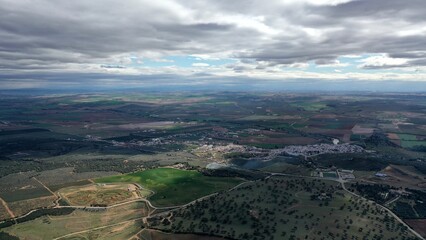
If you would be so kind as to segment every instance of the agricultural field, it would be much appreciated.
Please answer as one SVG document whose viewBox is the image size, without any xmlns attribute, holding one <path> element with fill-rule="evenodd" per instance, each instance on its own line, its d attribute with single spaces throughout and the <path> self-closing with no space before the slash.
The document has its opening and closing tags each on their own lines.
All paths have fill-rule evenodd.
<svg viewBox="0 0 426 240">
<path fill-rule="evenodd" d="M 34 209 L 53 207 L 55 205 L 54 203 L 57 198 L 55 196 L 51 195 L 51 196 L 36 198 L 18 201 L 8 202 L 9 207 L 14 214 L 16 215 L 14 216 L 20 216 L 25 214 L 29 212 Z"/>
<path fill-rule="evenodd" d="M 1 199 L 0 202 L 0 221 L 4 219 L 8 219 L 11 218 L 11 217 L 6 208 L 1 202 Z"/>
<path fill-rule="evenodd" d="M 110 224 L 112 225 L 93 230 L 71 235 L 70 236 L 61 238 L 61 239 L 66 240 L 80 240 L 97 239 L 114 240 L 131 239 L 136 238 L 141 230 L 142 220 L 136 220 L 134 221 L 127 221 L 122 223 L 114 224 Z"/>
<path fill-rule="evenodd" d="M 372 239 L 382 238 L 387 239 L 394 237 L 401 239 L 417 239 L 404 226 L 382 209 L 362 199 L 353 196 L 343 191 L 336 182 L 285 177 L 272 177 L 268 179 L 246 184 L 232 191 L 223 193 L 166 214 L 161 214 L 149 217 L 149 227 L 169 232 L 208 233 L 215 236 L 227 237 L 234 239 L 326 239 L 332 238 L 345 239 L 352 237 Z"/>
<path fill-rule="evenodd" d="M 426 237 L 426 219 L 409 219 L 405 220 L 410 226 L 424 237 Z"/>
<path fill-rule="evenodd" d="M 296 165 L 282 162 L 278 162 L 280 163 L 275 163 L 268 166 L 266 166 L 260 169 L 260 170 L 268 172 L 280 173 L 284 173 L 298 175 L 308 176 L 310 175 L 310 171 L 306 168 L 301 166 Z"/>
<path fill-rule="evenodd" d="M 29 199 L 34 198 L 51 196 L 52 194 L 41 185 L 33 177 L 37 174 L 34 172 L 25 172 L 27 173 L 14 174 L 3 177 L 0 183 L 0 197 L 4 199 L 6 202 L 20 201 Z"/>
<path fill-rule="evenodd" d="M 141 195 L 137 187 L 133 184 L 91 184 L 85 186 L 71 187 L 62 189 L 58 192 L 69 205 L 80 206 L 108 206 L 123 202 L 137 199 L 141 197 Z"/>
<path fill-rule="evenodd" d="M 319 102 L 302 102 L 300 103 L 296 103 L 292 104 L 292 106 L 303 109 L 303 110 L 308 111 L 314 111 L 314 112 L 322 110 L 328 107 L 327 106 L 327 105 L 323 103 Z"/>
<path fill-rule="evenodd" d="M 402 140 L 401 146 L 405 148 L 409 148 L 422 147 L 426 147 L 426 141 L 418 141 L 406 140 Z"/>
<path fill-rule="evenodd" d="M 228 189 L 242 182 L 242 180 L 234 178 L 207 177 L 196 171 L 192 171 L 169 168 L 159 168 L 157 169 L 147 170 L 140 172 L 102 178 L 94 180 L 98 183 L 118 183 L 123 182 L 140 184 L 144 188 L 151 190 L 155 193 L 149 198 L 154 206 L 172 206 L 184 204 L 212 193 Z"/>
<path fill-rule="evenodd" d="M 407 219 L 426 219 L 426 202 L 424 202 L 426 195 L 425 191 L 416 190 L 406 188 L 407 193 L 402 196 L 395 201 L 390 205 L 393 209 L 396 214 L 402 218 Z"/>
<path fill-rule="evenodd" d="M 8 192 L 4 192 L 0 195 L 4 200 L 8 202 L 12 202 L 23 201 L 36 198 L 48 197 L 53 195 L 48 191 L 45 188 L 39 187 L 35 188 L 21 189 L 17 190 Z"/>
<path fill-rule="evenodd" d="M 394 134 L 396 133 L 388 133 L 389 138 L 399 145 L 405 148 L 409 148 L 407 149 L 418 147 L 422 147 L 426 146 L 426 137 L 421 135 L 417 135 L 404 133 Z"/>
<path fill-rule="evenodd" d="M 323 177 L 328 178 L 337 178 L 338 177 L 336 172 L 324 172 L 323 175 Z"/>
<path fill-rule="evenodd" d="M 72 184 L 80 181 L 84 181 L 88 179 L 117 174 L 119 172 L 108 172 L 104 171 L 92 172 L 76 172 L 74 167 L 67 167 L 65 168 L 60 168 L 52 170 L 48 170 L 40 172 L 36 176 L 38 180 L 42 182 L 49 187 L 53 187 L 61 185 Z M 55 161 L 66 161 L 61 159 L 55 159 Z M 66 156 L 66 158 L 72 158 L 72 156 Z"/>
<path fill-rule="evenodd" d="M 51 191 L 56 192 L 61 189 L 69 187 L 78 186 L 82 186 L 87 185 L 93 183 L 93 181 L 86 179 L 87 180 L 82 180 L 74 182 L 70 182 L 61 184 L 57 184 L 51 185 L 48 186 Z"/>
<path fill-rule="evenodd" d="M 179 234 L 167 233 L 159 231 L 147 229 L 144 229 L 139 235 L 142 239 L 149 240 L 196 240 L 200 239 L 207 240 L 222 240 L 225 238 L 219 237 L 209 236 L 193 234 Z"/>
<path fill-rule="evenodd" d="M 140 220 L 149 213 L 149 209 L 144 202 L 137 202 L 97 212 L 85 210 L 74 210 L 71 214 L 59 216 L 45 216 L 26 222 L 11 226 L 1 230 L 5 232 L 23 239 L 41 240 L 48 239 L 52 239 L 63 236 L 69 235 L 66 239 L 82 239 L 87 239 L 83 236 L 104 236 L 108 239 L 116 234 L 111 233 L 112 229 L 117 232 L 116 239 L 120 239 L 120 236 L 132 236 L 141 230 L 131 223 L 136 223 L 140 226 Z"/>
<path fill-rule="evenodd" d="M 385 167 L 378 172 L 386 174 L 386 178 L 379 178 L 374 175 L 375 172 L 370 172 L 367 174 L 358 177 L 358 180 L 372 183 L 381 184 L 385 184 L 393 186 L 397 188 L 405 188 L 416 189 L 421 190 L 426 188 L 426 179 L 424 175 L 419 170 L 414 167 L 410 166 L 406 166 L 396 165 L 391 164 L 391 165 Z"/>
</svg>

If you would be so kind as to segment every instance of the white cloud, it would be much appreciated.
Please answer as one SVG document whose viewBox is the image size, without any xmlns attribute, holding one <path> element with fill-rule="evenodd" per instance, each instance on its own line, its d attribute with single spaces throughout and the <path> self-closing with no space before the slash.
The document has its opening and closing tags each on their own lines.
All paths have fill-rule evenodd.
<svg viewBox="0 0 426 240">
<path fill-rule="evenodd" d="M 292 63 L 294 64 L 290 64 L 285 67 L 296 68 L 300 68 L 305 69 L 303 68 L 307 68 L 311 65 L 308 63 Z"/>
<path fill-rule="evenodd" d="M 193 63 L 192 66 L 195 67 L 208 67 L 211 66 L 207 63 Z"/>
<path fill-rule="evenodd" d="M 388 68 L 405 67 L 408 62 L 408 60 L 403 58 L 392 58 L 385 55 L 380 55 L 378 56 L 374 56 L 368 57 L 364 59 L 358 60 L 358 61 L 363 63 L 358 66 L 359 68 L 370 69 Z"/>
<path fill-rule="evenodd" d="M 338 60 L 334 60 L 329 62 L 328 63 L 317 65 L 317 67 L 322 68 L 326 67 L 341 68 L 346 67 L 350 65 L 349 63 L 343 63 Z"/>
<path fill-rule="evenodd" d="M 195 60 L 218 60 L 222 59 L 220 57 L 216 57 L 209 54 L 191 54 L 190 56 L 194 57 L 195 58 L 197 59 Z"/>
<path fill-rule="evenodd" d="M 168 63 L 173 63 L 176 61 L 169 59 L 161 58 L 158 58 L 154 59 L 150 59 L 155 62 Z"/>
<path fill-rule="evenodd" d="M 352 58 L 350 59 L 362 58 L 362 55 L 358 55 L 350 54 L 348 55 L 344 55 L 341 57 L 346 58 Z"/>
</svg>

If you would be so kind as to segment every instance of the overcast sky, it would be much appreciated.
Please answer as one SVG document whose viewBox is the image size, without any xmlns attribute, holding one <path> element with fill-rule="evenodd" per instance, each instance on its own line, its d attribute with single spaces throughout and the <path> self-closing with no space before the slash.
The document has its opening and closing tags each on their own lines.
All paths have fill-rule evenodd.
<svg viewBox="0 0 426 240">
<path fill-rule="evenodd" d="M 86 86 L 127 87 L 179 85 L 183 86 L 218 85 L 229 86 L 266 83 L 279 86 L 296 82 L 375 82 L 376 86 L 385 85 L 388 81 L 426 84 L 426 0 L 283 0 L 279 1 L 229 0 L 182 1 L 178 0 L 122 0 L 0 0 L 0 89 L 27 88 L 65 88 Z"/>
</svg>

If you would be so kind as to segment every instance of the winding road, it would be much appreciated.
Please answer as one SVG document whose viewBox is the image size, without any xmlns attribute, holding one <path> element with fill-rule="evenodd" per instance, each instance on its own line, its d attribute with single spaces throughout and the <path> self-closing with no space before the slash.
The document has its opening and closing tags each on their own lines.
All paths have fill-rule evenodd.
<svg viewBox="0 0 426 240">
<path fill-rule="evenodd" d="M 332 178 L 326 178 L 316 177 L 297 175 L 288 174 L 274 173 L 269 173 L 272 174 L 268 177 L 275 176 L 286 176 L 295 177 L 306 178 L 315 179 L 330 180 L 338 182 L 341 186 L 343 190 L 352 195 L 358 198 L 360 198 L 372 204 L 374 204 L 387 212 L 399 222 L 405 226 L 409 231 L 417 237 L 422 240 L 426 239 L 418 233 L 407 224 L 387 207 L 373 201 L 365 198 L 355 193 L 350 191 L 346 188 L 345 183 L 346 181 L 340 178 L 340 174 L 338 179 Z M 396 202 L 397 199 L 392 200 Z"/>
</svg>

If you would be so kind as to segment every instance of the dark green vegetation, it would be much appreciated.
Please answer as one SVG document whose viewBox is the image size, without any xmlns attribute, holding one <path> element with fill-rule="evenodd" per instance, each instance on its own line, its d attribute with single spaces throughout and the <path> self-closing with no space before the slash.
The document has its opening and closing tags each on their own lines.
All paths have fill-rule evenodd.
<svg viewBox="0 0 426 240">
<path fill-rule="evenodd" d="M 318 180 L 308 180 L 301 178 L 273 177 L 268 179 L 246 184 L 232 191 L 219 194 L 168 214 L 161 214 L 148 220 L 151 227 L 173 232 L 206 233 L 216 236 L 222 236 L 234 239 L 349 239 L 354 238 L 359 239 L 416 239 L 405 227 L 383 210 L 363 200 L 353 197 L 342 190 L 337 183 Z"/>
<path fill-rule="evenodd" d="M 426 193 L 423 191 L 408 189 L 407 194 L 400 198 L 393 205 L 393 209 L 396 214 L 401 217 L 407 219 L 426 219 Z"/>
<path fill-rule="evenodd" d="M 11 235 L 7 233 L 3 232 L 0 232 L 0 239 L 5 240 L 19 240 L 19 238 Z"/>
<path fill-rule="evenodd" d="M 150 199 L 154 206 L 172 206 L 184 204 L 212 193 L 228 189 L 242 182 L 241 180 L 233 178 L 217 177 L 207 177 L 196 171 L 192 171 L 169 168 L 158 168 L 139 172 L 96 179 L 96 182 L 101 183 L 127 182 L 132 183 L 137 183 L 146 188 L 153 191 L 154 195 L 150 197 Z"/>
<path fill-rule="evenodd" d="M 165 240 L 200 240 L 198 239 L 207 240 L 226 240 L 226 238 L 219 237 L 209 236 L 205 234 L 178 234 L 162 233 L 164 232 L 153 230 L 147 229 L 142 231 L 139 235 L 142 239 L 146 239 Z"/>
<path fill-rule="evenodd" d="M 52 194 L 45 189 L 43 188 L 32 188 L 30 189 L 25 189 L 8 192 L 4 192 L 0 193 L 0 196 L 6 201 L 12 202 L 34 198 L 43 197 L 51 195 Z"/>
<path fill-rule="evenodd" d="M 409 203 L 400 201 L 397 201 L 394 205 L 393 210 L 396 214 L 402 218 L 409 219 L 413 218 L 416 214 L 413 208 Z"/>
<path fill-rule="evenodd" d="M 356 183 L 351 185 L 349 189 L 349 190 L 357 193 L 368 199 L 372 200 L 378 203 L 382 204 L 391 199 L 395 198 L 397 195 L 389 191 L 392 190 L 390 189 L 397 190 L 388 185 L 368 184 L 362 184 Z"/>
<path fill-rule="evenodd" d="M 249 180 L 257 180 L 262 179 L 268 176 L 269 175 L 261 171 L 253 171 L 244 169 L 230 168 L 221 168 L 219 169 L 206 169 L 202 171 L 202 174 L 206 176 L 224 177 L 241 178 Z"/>
<path fill-rule="evenodd" d="M 80 181 L 75 182 L 71 182 L 55 185 L 49 186 L 49 189 L 55 192 L 56 191 L 61 190 L 59 189 L 64 188 L 72 186 L 81 186 L 86 185 L 91 183 L 90 181 L 86 180 L 82 180 Z"/>
<path fill-rule="evenodd" d="M 316 157 L 317 162 L 326 167 L 333 166 L 346 169 L 354 169 L 362 171 L 379 171 L 385 167 L 389 164 L 389 162 L 380 157 L 375 156 L 371 156 L 364 154 L 327 154 L 321 155 Z"/>
</svg>

